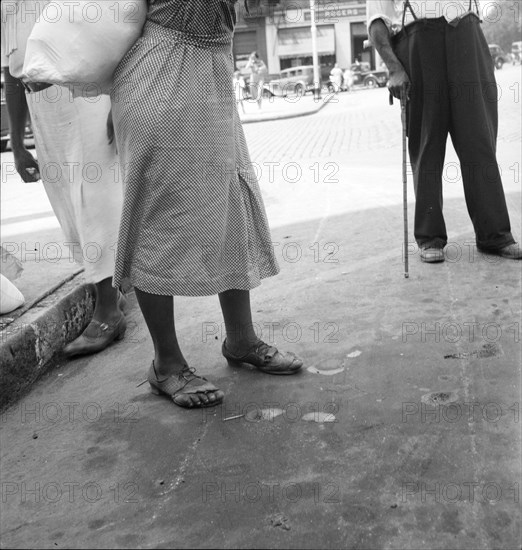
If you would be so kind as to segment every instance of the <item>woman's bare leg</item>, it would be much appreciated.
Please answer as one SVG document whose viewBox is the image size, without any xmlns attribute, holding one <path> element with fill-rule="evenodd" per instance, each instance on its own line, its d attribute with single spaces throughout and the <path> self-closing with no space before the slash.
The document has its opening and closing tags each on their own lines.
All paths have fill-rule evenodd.
<svg viewBox="0 0 522 550">
<path fill-rule="evenodd" d="M 180 349 L 175 329 L 173 300 L 173 296 L 154 295 L 135 288 L 139 305 L 152 338 L 155 350 L 154 369 L 157 380 L 160 384 L 166 381 L 170 376 L 181 374 L 187 363 Z M 200 378 L 192 378 L 187 385 L 206 387 L 210 386 L 215 389 L 202 390 L 196 393 L 183 393 L 177 396 L 175 402 L 183 407 L 198 407 L 220 402 L 223 398 L 223 392 Z"/>
<path fill-rule="evenodd" d="M 259 340 L 254 330 L 251 313 L 250 298 L 250 291 L 238 290 L 233 289 L 220 293 L 219 298 L 225 324 L 227 336 L 227 348 L 232 354 L 240 356 L 246 354 Z"/>
<path fill-rule="evenodd" d="M 155 353 L 154 363 L 156 372 L 159 378 L 165 378 L 173 374 L 179 374 L 187 363 L 181 351 L 178 343 L 175 329 L 173 297 L 169 296 L 151 294 L 135 288 L 136 294 L 141 311 L 144 317 L 153 342 Z"/>
</svg>

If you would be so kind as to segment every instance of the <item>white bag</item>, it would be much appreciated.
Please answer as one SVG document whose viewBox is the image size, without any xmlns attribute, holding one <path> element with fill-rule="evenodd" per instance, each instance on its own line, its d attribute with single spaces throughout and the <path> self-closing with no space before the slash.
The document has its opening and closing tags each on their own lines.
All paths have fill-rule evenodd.
<svg viewBox="0 0 522 550">
<path fill-rule="evenodd" d="M 22 79 L 31 82 L 44 82 L 72 87 L 74 95 L 94 96 L 110 92 L 114 71 L 123 57 L 141 35 L 147 12 L 147 0 L 90 0 L 64 1 L 52 0 L 44 9 L 33 29 L 27 43 Z"/>
<path fill-rule="evenodd" d="M 1 315 L 12 312 L 23 304 L 25 300 L 21 292 L 17 289 L 15 285 L 8 280 L 4 275 L 0 274 L 0 313 Z"/>
<path fill-rule="evenodd" d="M 12 281 L 20 277 L 23 267 L 21 261 L 12 254 L 2 246 L 0 246 L 0 273 L 8 279 Z"/>
</svg>

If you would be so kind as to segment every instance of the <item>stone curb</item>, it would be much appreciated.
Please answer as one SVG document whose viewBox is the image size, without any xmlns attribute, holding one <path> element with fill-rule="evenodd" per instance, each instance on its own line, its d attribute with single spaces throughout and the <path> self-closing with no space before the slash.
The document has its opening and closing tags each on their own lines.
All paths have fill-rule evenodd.
<svg viewBox="0 0 522 550">
<path fill-rule="evenodd" d="M 317 113 L 326 106 L 335 95 L 336 94 L 328 94 L 328 96 L 322 100 L 317 107 L 311 110 L 306 111 L 302 111 L 291 113 L 275 113 L 271 115 L 270 114 L 250 115 L 245 115 L 251 117 L 240 121 L 243 124 L 253 123 L 257 122 L 270 121 L 281 120 L 300 117 L 305 116 L 312 115 Z"/>
<path fill-rule="evenodd" d="M 29 391 L 32 386 L 40 376 L 52 368 L 55 360 L 65 345 L 80 335 L 92 317 L 95 298 L 95 287 L 91 284 L 83 284 L 67 294 L 30 323 L 13 323 L 15 332 L 7 336 L 3 336 L 0 345 L 0 375 L 2 383 L 0 389 L 0 410 L 4 409 Z"/>
</svg>

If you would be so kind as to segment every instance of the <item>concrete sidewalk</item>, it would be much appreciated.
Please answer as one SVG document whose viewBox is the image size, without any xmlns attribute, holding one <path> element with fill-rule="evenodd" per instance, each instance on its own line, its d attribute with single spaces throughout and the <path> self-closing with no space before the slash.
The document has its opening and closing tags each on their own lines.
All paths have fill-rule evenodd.
<svg viewBox="0 0 522 550">
<path fill-rule="evenodd" d="M 301 375 L 277 378 L 251 370 L 232 370 L 219 354 L 224 332 L 217 297 L 175 299 L 179 339 L 190 363 L 227 393 L 224 404 L 211 410 L 184 410 L 150 393 L 143 382 L 152 358 L 152 346 L 138 307 L 133 303 L 126 338 L 98 355 L 61 364 L 2 416 L 2 547 L 215 548 L 518 548 L 520 544 L 519 490 L 520 426 L 520 263 L 480 255 L 473 247 L 462 247 L 459 257 L 440 265 L 422 264 L 413 254 L 409 280 L 403 278 L 401 250 L 396 238 L 402 227 L 401 209 L 386 206 L 276 228 L 273 240 L 288 245 L 279 248 L 280 276 L 265 281 L 253 294 L 253 309 L 260 337 L 300 354 L 306 362 Z M 446 207 L 448 224 L 460 228 L 466 217 L 459 200 L 449 200 Z M 467 242 L 469 234 L 454 240 Z"/>
</svg>

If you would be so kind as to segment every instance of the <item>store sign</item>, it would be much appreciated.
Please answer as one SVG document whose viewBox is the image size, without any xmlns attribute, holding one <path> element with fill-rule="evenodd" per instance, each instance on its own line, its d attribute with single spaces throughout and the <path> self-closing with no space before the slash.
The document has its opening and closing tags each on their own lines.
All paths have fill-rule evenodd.
<svg viewBox="0 0 522 550">
<path fill-rule="evenodd" d="M 316 10 L 315 18 L 316 22 L 325 22 L 334 23 L 338 22 L 338 19 L 345 17 L 353 17 L 366 16 L 366 6 L 342 7 L 338 7 L 333 4 L 329 6 L 327 5 L 320 9 Z M 311 12 L 307 10 L 304 14 L 304 21 L 311 21 Z"/>
<path fill-rule="evenodd" d="M 278 29 L 277 55 L 281 57 L 292 57 L 300 55 L 310 55 L 312 52 L 312 41 L 310 27 L 303 27 L 299 28 Z M 317 41 L 317 51 L 322 54 L 335 53 L 335 36 L 334 25 L 329 26 L 318 26 L 316 35 Z"/>
</svg>

